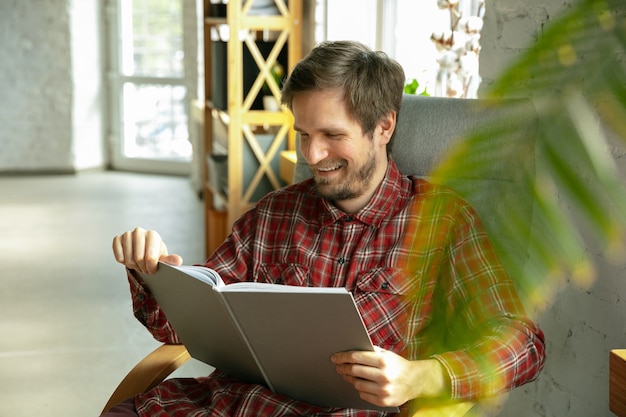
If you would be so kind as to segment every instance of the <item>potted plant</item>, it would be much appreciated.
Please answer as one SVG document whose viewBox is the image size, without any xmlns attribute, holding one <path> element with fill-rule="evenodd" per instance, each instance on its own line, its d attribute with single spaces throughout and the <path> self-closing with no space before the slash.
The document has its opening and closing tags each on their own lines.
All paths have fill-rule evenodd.
<svg viewBox="0 0 626 417">
<path fill-rule="evenodd" d="M 262 85 L 263 99 L 263 105 L 265 110 L 272 111 L 279 111 L 280 105 L 278 98 L 274 96 L 269 85 L 267 81 Z M 270 73 L 272 78 L 280 90 L 284 74 L 284 68 L 280 63 L 276 62 L 270 70 Z"/>
<path fill-rule="evenodd" d="M 404 93 L 407 94 L 426 96 L 430 96 L 430 95 L 425 87 L 419 93 L 420 89 L 420 84 L 417 79 L 413 78 L 407 80 L 404 87 Z"/>
</svg>

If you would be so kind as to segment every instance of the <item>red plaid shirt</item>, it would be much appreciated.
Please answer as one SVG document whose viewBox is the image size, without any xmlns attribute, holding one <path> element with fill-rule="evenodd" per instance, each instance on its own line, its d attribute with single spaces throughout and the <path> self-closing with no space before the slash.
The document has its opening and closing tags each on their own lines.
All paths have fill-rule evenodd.
<svg viewBox="0 0 626 417">
<path fill-rule="evenodd" d="M 475 211 L 454 192 L 419 179 L 403 176 L 391 160 L 386 177 L 367 206 L 355 214 L 346 214 L 317 195 L 312 180 L 286 187 L 267 196 L 235 223 L 231 236 L 206 262 L 228 282 L 247 280 L 306 286 L 344 286 L 352 292 L 374 344 L 412 359 L 437 358 L 449 372 L 453 399 L 473 399 L 502 392 L 535 379 L 542 368 L 545 356 L 543 334 L 525 315 L 511 280 L 507 276 L 490 245 Z M 304 415 L 327 416 L 370 416 L 384 414 L 363 410 L 325 409 L 296 401 L 268 390 L 262 386 L 242 383 L 217 370 L 206 378 L 168 380 L 135 400 L 139 416 L 285 416 Z M 154 300 L 141 284 L 129 273 L 135 313 L 159 341 L 178 344 L 178 338 Z"/>
</svg>

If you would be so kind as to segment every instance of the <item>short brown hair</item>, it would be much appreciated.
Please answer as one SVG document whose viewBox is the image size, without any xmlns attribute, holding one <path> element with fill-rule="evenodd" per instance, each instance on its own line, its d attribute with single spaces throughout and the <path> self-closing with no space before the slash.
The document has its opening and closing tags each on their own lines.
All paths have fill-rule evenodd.
<svg viewBox="0 0 626 417">
<path fill-rule="evenodd" d="M 399 112 L 402 99 L 405 76 L 403 69 L 399 63 L 380 51 L 373 51 L 361 43 L 353 41 L 327 41 L 319 44 L 295 66 L 282 88 L 282 103 L 292 110 L 293 98 L 300 93 L 306 92 L 339 88 L 343 91 L 343 98 L 351 114 L 360 124 L 365 134 L 371 134 L 380 120 L 392 111 Z M 387 146 L 390 155 L 392 140 Z"/>
</svg>

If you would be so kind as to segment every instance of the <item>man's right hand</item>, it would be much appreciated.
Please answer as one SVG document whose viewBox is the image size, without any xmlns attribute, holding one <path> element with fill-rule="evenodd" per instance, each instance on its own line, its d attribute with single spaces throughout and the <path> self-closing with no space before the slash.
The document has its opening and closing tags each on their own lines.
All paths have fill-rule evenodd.
<svg viewBox="0 0 626 417">
<path fill-rule="evenodd" d="M 138 227 L 131 231 L 129 231 L 114 237 L 112 246 L 115 260 L 128 268 L 136 270 L 142 273 L 156 273 L 159 261 L 174 265 L 181 265 L 183 260 L 179 255 L 173 254 L 168 254 L 168 250 L 161 237 L 156 231 L 142 229 Z"/>
</svg>

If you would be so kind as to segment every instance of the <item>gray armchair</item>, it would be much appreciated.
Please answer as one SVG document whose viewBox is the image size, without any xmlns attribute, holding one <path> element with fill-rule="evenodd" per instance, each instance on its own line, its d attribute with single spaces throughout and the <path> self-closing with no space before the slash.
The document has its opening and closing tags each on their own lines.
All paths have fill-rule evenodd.
<svg viewBox="0 0 626 417">
<path fill-rule="evenodd" d="M 532 215 L 532 201 L 529 197 L 530 191 L 524 179 L 524 174 L 533 170 L 533 129 L 530 125 L 525 132 L 514 131 L 501 122 L 503 118 L 515 117 L 508 106 L 504 108 L 492 101 L 439 98 L 406 95 L 404 99 L 396 130 L 393 157 L 402 172 L 427 177 L 434 182 L 450 185 L 459 192 L 474 206 L 482 220 L 492 240 L 505 243 L 497 246 L 505 267 L 512 269 L 521 267 L 526 257 L 526 236 L 512 235 L 513 231 L 505 227 L 513 212 L 526 221 L 529 229 Z M 105 410 L 127 398 L 152 387 L 189 359 L 189 355 L 183 346 L 162 345 L 138 364 L 120 384 L 106 405 Z M 466 143 L 469 131 L 486 126 L 494 133 L 494 141 L 473 152 L 476 169 L 467 175 L 439 178 L 430 176 L 432 168 L 445 152 L 450 151 L 457 142 Z M 412 417 L 452 417 L 464 415 L 472 407 L 472 403 L 456 403 L 443 406 L 418 401 L 413 404 Z M 499 152 L 508 151 L 507 142 L 526 142 L 524 158 L 512 158 L 519 166 L 511 166 L 510 159 L 506 166 L 493 163 Z M 297 182 L 311 176 L 309 168 L 300 156 L 295 169 L 293 181 Z M 533 111 L 532 104 L 522 101 L 515 111 Z"/>
<path fill-rule="evenodd" d="M 460 99 L 405 95 L 397 123 L 392 156 L 402 173 L 424 177 L 433 183 L 446 184 L 461 194 L 477 211 L 506 269 L 515 277 L 526 264 L 528 242 L 533 208 L 529 176 L 534 177 L 534 153 L 536 126 L 528 125 L 524 131 L 520 131 L 506 121 L 515 120 L 521 113 L 535 115 L 534 105 L 528 100 L 507 101 L 508 105 L 503 107 L 501 101 L 492 100 Z M 444 155 L 454 150 L 456 145 L 472 146 L 472 171 L 439 177 L 432 176 L 431 171 Z M 310 177 L 311 172 L 298 151 L 298 156 L 294 176 L 294 183 Z M 473 134 L 479 131 L 494 138 L 488 142 L 473 140 Z M 516 221 L 517 227 L 521 221 L 523 227 L 511 228 L 512 220 Z M 519 229 L 525 230 L 520 236 Z"/>
</svg>

